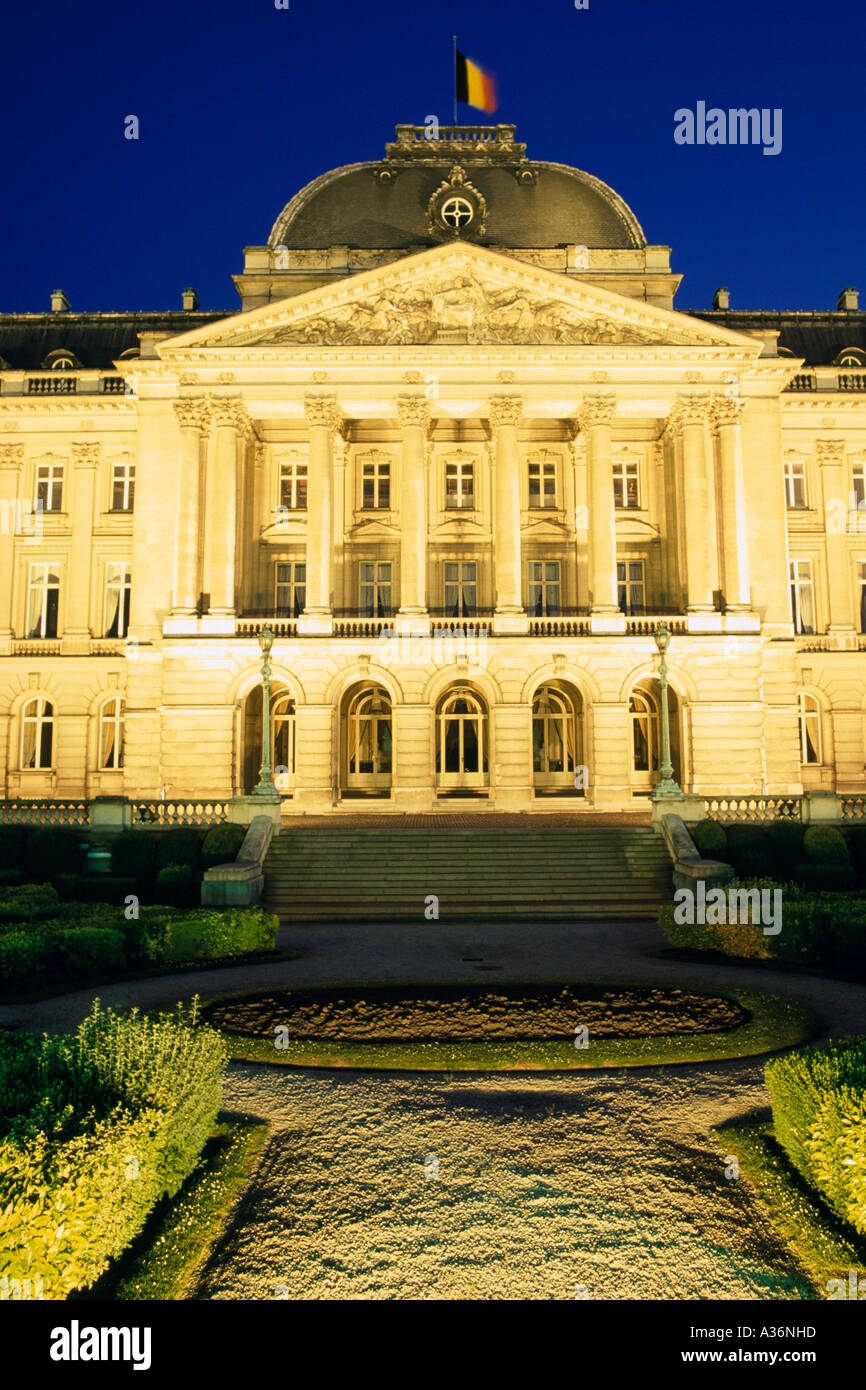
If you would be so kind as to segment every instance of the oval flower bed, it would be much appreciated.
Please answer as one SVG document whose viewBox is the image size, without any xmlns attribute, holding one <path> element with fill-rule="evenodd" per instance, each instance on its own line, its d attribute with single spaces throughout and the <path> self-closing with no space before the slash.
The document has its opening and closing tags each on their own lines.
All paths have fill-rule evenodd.
<svg viewBox="0 0 866 1390">
<path fill-rule="evenodd" d="M 224 1034 L 232 1058 L 303 1066 L 441 1070 L 555 1070 L 692 1061 L 754 1055 L 790 1046 L 814 1034 L 817 1020 L 796 1003 L 740 991 L 716 992 L 582 981 L 567 985 L 517 985 L 492 988 L 479 985 L 369 986 L 292 990 L 216 997 L 203 1006 L 206 1020 Z"/>
</svg>

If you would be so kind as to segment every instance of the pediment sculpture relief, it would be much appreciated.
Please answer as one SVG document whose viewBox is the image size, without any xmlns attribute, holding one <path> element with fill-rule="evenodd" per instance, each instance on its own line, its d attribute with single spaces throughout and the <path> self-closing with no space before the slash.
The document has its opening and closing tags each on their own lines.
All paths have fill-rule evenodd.
<svg viewBox="0 0 866 1390">
<path fill-rule="evenodd" d="M 462 273 L 421 285 L 385 290 L 374 298 L 358 300 L 326 315 L 315 315 L 277 330 L 271 341 L 286 343 L 385 345 L 443 343 L 608 344 L 646 345 L 658 341 L 658 334 L 583 313 L 560 300 L 532 295 L 522 287 L 502 287 L 486 284 L 470 274 Z"/>
</svg>

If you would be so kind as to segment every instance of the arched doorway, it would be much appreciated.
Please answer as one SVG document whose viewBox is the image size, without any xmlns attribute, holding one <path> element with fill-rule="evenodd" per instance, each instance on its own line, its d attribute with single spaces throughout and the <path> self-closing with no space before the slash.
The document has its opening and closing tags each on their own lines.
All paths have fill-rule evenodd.
<svg viewBox="0 0 866 1390">
<path fill-rule="evenodd" d="M 444 790 L 469 790 L 487 787 L 489 778 L 488 719 L 486 707 L 480 697 L 468 686 L 460 686 L 447 691 L 440 701 L 437 709 L 436 730 L 436 770 L 438 786 Z"/>
<path fill-rule="evenodd" d="M 343 789 L 350 793 L 382 796 L 390 791 L 392 776 L 392 710 L 390 696 L 382 686 L 374 685 L 350 691 L 345 698 L 342 718 L 343 728 Z"/>
<path fill-rule="evenodd" d="M 649 794 L 660 777 L 661 745 L 660 689 L 657 680 L 646 680 L 633 690 L 629 702 L 631 729 L 631 783 L 634 794 Z M 667 686 L 670 748 L 674 779 L 681 783 L 679 703 L 675 691 Z"/>
<path fill-rule="evenodd" d="M 270 704 L 271 764 L 274 783 L 281 795 L 291 797 L 295 784 L 296 757 L 295 752 L 295 702 L 290 692 L 282 684 L 272 687 Z M 258 683 L 249 693 L 244 703 L 242 725 L 242 786 L 244 794 L 250 794 L 259 781 L 262 758 L 262 686 Z"/>
</svg>

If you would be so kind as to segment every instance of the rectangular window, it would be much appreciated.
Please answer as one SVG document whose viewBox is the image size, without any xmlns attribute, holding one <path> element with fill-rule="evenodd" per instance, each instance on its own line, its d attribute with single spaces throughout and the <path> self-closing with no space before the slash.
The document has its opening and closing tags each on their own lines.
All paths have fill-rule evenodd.
<svg viewBox="0 0 866 1390">
<path fill-rule="evenodd" d="M 452 460 L 446 462 L 445 481 L 445 504 L 447 509 L 473 509 L 475 505 L 474 494 L 474 462 L 467 460 Z"/>
<path fill-rule="evenodd" d="M 362 463 L 362 506 L 363 510 L 378 509 L 388 509 L 390 505 L 390 465 L 387 461 L 373 460 Z"/>
<path fill-rule="evenodd" d="M 805 463 L 801 460 L 786 460 L 784 464 L 786 503 L 788 509 L 801 509 L 807 506 Z"/>
<path fill-rule="evenodd" d="M 36 503 L 37 511 L 40 507 L 45 512 L 58 512 L 62 511 L 63 489 L 63 465 L 59 463 L 38 464 L 36 476 Z"/>
<path fill-rule="evenodd" d="M 536 616 L 558 616 L 561 611 L 560 563 L 556 561 L 541 560 L 528 562 L 529 594 L 529 614 Z"/>
<path fill-rule="evenodd" d="M 477 566 L 475 562 L 447 561 L 444 564 L 444 604 L 447 615 L 453 617 L 473 617 L 477 610 Z"/>
<path fill-rule="evenodd" d="M 35 563 L 30 565 L 29 574 L 26 634 L 29 638 L 56 639 L 58 632 L 59 586 L 60 582 L 58 566 L 48 563 Z"/>
<path fill-rule="evenodd" d="M 554 460 L 549 461 L 538 461 L 529 463 L 529 509 L 556 508 L 556 464 Z"/>
<path fill-rule="evenodd" d="M 795 632 L 801 634 L 812 634 L 815 628 L 812 563 L 809 559 L 790 560 L 790 579 L 792 614 Z"/>
<path fill-rule="evenodd" d="M 391 571 L 392 567 L 390 562 L 360 562 L 360 615 L 367 617 L 389 617 L 392 611 L 392 592 Z"/>
<path fill-rule="evenodd" d="M 613 462 L 613 479 L 614 501 L 616 508 L 639 508 L 639 466 L 637 461 L 633 460 L 618 459 Z"/>
<path fill-rule="evenodd" d="M 280 472 L 280 506 L 289 510 L 307 510 L 307 489 L 308 467 L 307 462 L 289 461 L 281 463 Z"/>
<path fill-rule="evenodd" d="M 112 511 L 131 512 L 134 506 L 135 464 L 124 461 L 113 464 L 112 481 Z"/>
<path fill-rule="evenodd" d="M 106 568 L 104 631 L 106 637 L 122 638 L 128 634 L 131 592 L 131 565 L 123 563 L 109 563 Z"/>
<path fill-rule="evenodd" d="M 297 561 L 291 562 L 279 562 L 276 566 L 276 615 L 282 617 L 298 617 L 304 610 L 306 603 L 306 563 Z"/>
<path fill-rule="evenodd" d="M 617 577 L 618 603 L 620 610 L 628 615 L 642 615 L 646 609 L 645 590 L 644 561 L 617 561 Z"/>
</svg>

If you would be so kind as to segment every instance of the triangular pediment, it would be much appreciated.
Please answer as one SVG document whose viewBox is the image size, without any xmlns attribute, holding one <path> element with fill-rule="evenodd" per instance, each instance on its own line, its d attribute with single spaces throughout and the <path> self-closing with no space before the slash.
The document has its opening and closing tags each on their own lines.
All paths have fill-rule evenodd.
<svg viewBox="0 0 866 1390">
<path fill-rule="evenodd" d="M 399 261 L 206 326 L 159 345 L 161 357 L 194 348 L 234 349 L 281 345 L 376 346 L 506 344 L 564 346 L 586 345 L 751 348 L 757 357 L 760 348 L 754 340 L 676 312 L 658 308 L 467 243 L 458 243 L 427 250 Z"/>
</svg>

